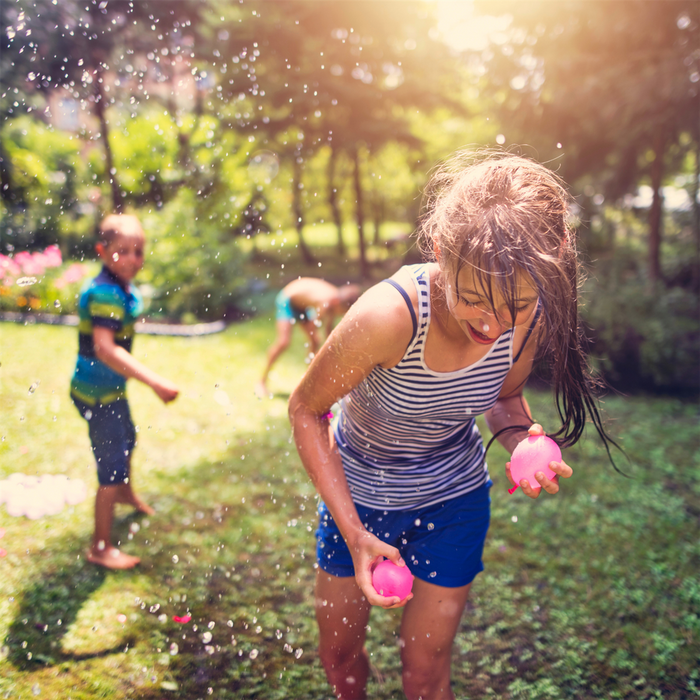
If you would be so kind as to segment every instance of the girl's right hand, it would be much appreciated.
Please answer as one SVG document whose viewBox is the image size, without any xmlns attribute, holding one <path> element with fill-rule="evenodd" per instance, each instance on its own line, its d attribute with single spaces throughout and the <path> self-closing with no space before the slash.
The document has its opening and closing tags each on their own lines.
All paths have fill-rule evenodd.
<svg viewBox="0 0 700 700">
<path fill-rule="evenodd" d="M 385 558 L 389 559 L 399 566 L 405 564 L 398 549 L 382 541 L 364 529 L 353 542 L 348 544 L 353 560 L 356 582 L 370 604 L 390 609 L 403 607 L 414 596 L 411 592 L 403 601 L 398 596 L 386 597 L 380 595 L 375 589 L 372 583 L 372 573 L 375 567 Z"/>
</svg>

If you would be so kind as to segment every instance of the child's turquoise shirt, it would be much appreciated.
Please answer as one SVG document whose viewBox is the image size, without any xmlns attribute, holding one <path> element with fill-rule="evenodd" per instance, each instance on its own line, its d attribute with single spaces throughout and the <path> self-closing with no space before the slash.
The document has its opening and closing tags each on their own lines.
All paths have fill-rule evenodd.
<svg viewBox="0 0 700 700">
<path fill-rule="evenodd" d="M 99 360 L 96 356 L 94 347 L 93 328 L 98 327 L 108 328 L 114 331 L 115 343 L 130 352 L 135 330 L 135 323 L 143 310 L 143 302 L 140 292 L 133 284 L 124 284 L 104 266 L 102 271 L 82 289 L 79 305 L 79 346 L 77 363 L 71 384 L 71 395 L 89 405 L 106 404 L 125 396 L 126 379 Z"/>
</svg>

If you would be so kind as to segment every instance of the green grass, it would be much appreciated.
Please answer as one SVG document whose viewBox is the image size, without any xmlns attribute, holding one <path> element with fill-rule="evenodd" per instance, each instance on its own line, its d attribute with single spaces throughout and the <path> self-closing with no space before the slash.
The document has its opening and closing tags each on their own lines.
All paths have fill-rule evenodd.
<svg viewBox="0 0 700 700">
<path fill-rule="evenodd" d="M 83 554 L 92 530 L 92 500 L 37 521 L 10 517 L 0 508 L 0 526 L 7 530 L 0 544 L 9 554 L 0 561 L 0 698 L 209 698 L 330 698 L 317 655 L 313 604 L 315 496 L 290 439 L 285 400 L 305 368 L 301 333 L 276 366 L 270 383 L 276 398 L 259 402 L 252 392 L 274 331 L 268 314 L 218 334 L 198 339 L 137 337 L 135 355 L 182 386 L 181 398 L 164 407 L 148 389 L 134 382 L 128 390 L 140 441 L 134 459 L 134 486 L 158 511 L 147 519 L 119 509 L 116 530 L 125 550 L 143 557 L 143 565 L 130 572 L 105 572 L 84 563 Z M 605 403 L 614 434 L 620 438 L 631 461 L 618 460 L 631 479 L 615 474 L 593 436 L 565 454 L 576 473 L 557 496 L 531 501 L 518 492 L 509 497 L 501 467 L 506 455 L 498 445 L 491 449 L 493 516 L 485 553 L 486 571 L 478 577 L 456 641 L 453 672 L 455 695 L 460 698 L 700 698 L 700 438 L 698 406 L 670 399 L 613 397 Z M 0 478 L 17 471 L 29 474 L 60 473 L 87 481 L 92 495 L 96 482 L 85 425 L 67 396 L 77 342 L 75 328 L 0 324 L 1 366 Z M 372 616 L 368 647 L 385 680 L 371 682 L 370 698 L 401 698 L 397 645 L 398 613 L 376 609 Z M 555 424 L 549 395 L 532 392 L 527 394 L 536 416 L 547 427 Z M 189 609 L 193 620 L 184 626 L 171 620 Z"/>
</svg>

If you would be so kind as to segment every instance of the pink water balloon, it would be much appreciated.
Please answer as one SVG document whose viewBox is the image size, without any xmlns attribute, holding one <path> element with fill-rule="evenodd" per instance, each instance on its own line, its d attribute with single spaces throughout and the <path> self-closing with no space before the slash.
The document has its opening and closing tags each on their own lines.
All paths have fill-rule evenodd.
<svg viewBox="0 0 700 700">
<path fill-rule="evenodd" d="M 414 578 L 407 566 L 398 566 L 388 559 L 383 561 L 375 567 L 372 576 L 372 580 L 373 586 L 378 593 L 385 597 L 397 596 L 402 600 L 406 598 L 411 592 Z"/>
<path fill-rule="evenodd" d="M 519 443 L 513 451 L 510 462 L 511 475 L 516 485 L 508 490 L 510 494 L 514 493 L 522 479 L 526 479 L 533 489 L 542 488 L 535 478 L 535 473 L 541 471 L 548 479 L 552 479 L 556 474 L 549 466 L 549 462 L 561 462 L 561 451 L 558 445 L 550 438 L 544 435 L 531 435 Z"/>
</svg>

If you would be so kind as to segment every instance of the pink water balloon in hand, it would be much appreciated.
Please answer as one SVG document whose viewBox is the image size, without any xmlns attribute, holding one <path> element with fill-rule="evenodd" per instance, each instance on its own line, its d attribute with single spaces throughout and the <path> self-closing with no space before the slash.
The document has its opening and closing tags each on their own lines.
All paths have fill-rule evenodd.
<svg viewBox="0 0 700 700">
<path fill-rule="evenodd" d="M 407 566 L 399 566 L 387 559 L 378 564 L 375 568 L 372 575 L 372 580 L 373 586 L 378 593 L 385 597 L 397 596 L 402 600 L 406 598 L 411 592 L 414 578 Z"/>
<path fill-rule="evenodd" d="M 544 435 L 531 435 L 519 443 L 513 451 L 510 462 L 510 470 L 515 486 L 509 489 L 510 494 L 514 493 L 522 479 L 526 479 L 532 489 L 541 489 L 540 485 L 535 478 L 535 472 L 542 472 L 549 480 L 557 475 L 549 466 L 550 461 L 561 462 L 561 451 L 556 442 Z"/>
</svg>

